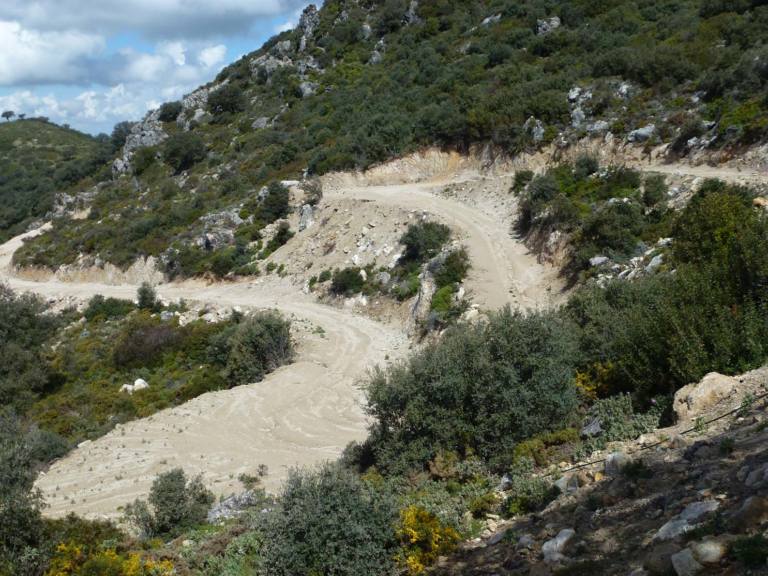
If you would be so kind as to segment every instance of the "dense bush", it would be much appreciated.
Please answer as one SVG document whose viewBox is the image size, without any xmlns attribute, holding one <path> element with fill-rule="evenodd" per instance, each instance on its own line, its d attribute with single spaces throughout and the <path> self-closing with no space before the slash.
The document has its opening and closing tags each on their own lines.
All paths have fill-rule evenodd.
<svg viewBox="0 0 768 576">
<path fill-rule="evenodd" d="M 396 574 L 393 559 L 398 546 L 395 530 L 397 512 L 394 503 L 385 491 L 378 490 L 363 482 L 354 474 L 334 465 L 326 465 L 316 471 L 292 471 L 286 482 L 277 507 L 268 515 L 264 531 L 266 535 L 261 553 L 263 573 L 275 576 L 311 576 L 317 574 L 327 574 L 357 576 L 362 574 L 374 576 Z"/>
<path fill-rule="evenodd" d="M 450 238 L 450 229 L 446 226 L 442 224 L 428 221 L 410 226 L 401 238 L 400 243 L 404 245 L 405 249 L 402 258 L 407 261 L 419 262 L 423 262 L 436 255 Z"/>
<path fill-rule="evenodd" d="M 90 321 L 99 318 L 106 319 L 121 318 L 125 316 L 135 309 L 133 301 L 114 298 L 111 297 L 107 298 L 101 295 L 95 295 L 89 301 L 88 305 L 83 313 L 86 319 Z"/>
<path fill-rule="evenodd" d="M 157 298 L 156 292 L 153 286 L 147 282 L 143 282 L 137 291 L 137 305 L 140 310 L 157 311 L 160 306 L 160 304 Z"/>
<path fill-rule="evenodd" d="M 214 499 L 213 494 L 205 488 L 199 476 L 188 480 L 183 470 L 178 468 L 158 475 L 153 482 L 147 501 L 138 500 L 127 506 L 125 514 L 126 520 L 136 527 L 144 538 L 159 536 L 177 535 L 182 530 L 203 522 Z"/>
<path fill-rule="evenodd" d="M 172 122 L 176 120 L 182 110 L 182 103 L 178 101 L 173 101 L 162 104 L 159 110 L 159 115 L 158 117 L 161 122 Z"/>
<path fill-rule="evenodd" d="M 188 169 L 206 157 L 206 147 L 204 142 L 200 137 L 193 133 L 189 132 L 181 132 L 170 137 L 164 142 L 162 152 L 164 161 L 178 173 Z"/>
<path fill-rule="evenodd" d="M 26 294 L 17 296 L 8 288 L 0 283 L 0 406 L 13 407 L 23 413 L 32 401 L 55 383 L 55 377 L 46 369 L 43 346 L 52 337 L 60 326 L 60 319 L 53 315 L 44 314 L 46 307 L 39 297 Z"/>
<path fill-rule="evenodd" d="M 5 409 L 0 414 L 0 572 L 14 576 L 21 576 L 37 573 L 43 560 L 37 550 L 43 541 L 44 531 L 41 510 L 43 503 L 38 491 L 33 486 L 36 473 L 33 467 L 32 456 L 24 436 L 19 420 Z"/>
<path fill-rule="evenodd" d="M 217 115 L 225 113 L 236 113 L 245 109 L 246 104 L 246 100 L 241 88 L 234 84 L 228 84 L 210 93 L 208 100 L 208 107 L 211 113 Z"/>
<path fill-rule="evenodd" d="M 365 284 L 362 274 L 362 269 L 355 267 L 351 267 L 334 271 L 332 278 L 331 288 L 330 289 L 333 294 L 341 296 L 350 296 L 361 292 Z"/>
<path fill-rule="evenodd" d="M 511 459 L 515 444 L 531 435 L 557 427 L 572 414 L 577 402 L 573 379 L 578 355 L 573 327 L 550 313 L 523 315 L 507 309 L 493 314 L 488 322 L 480 325 L 462 325 L 450 330 L 440 342 L 428 346 L 405 362 L 374 373 L 368 384 L 368 412 L 373 418 L 369 441 L 378 465 L 384 470 L 403 471 L 411 467 L 425 465 L 440 450 L 456 451 L 461 454 L 472 452 L 499 466 Z"/>
<path fill-rule="evenodd" d="M 274 312 L 263 312 L 245 318 L 234 333 L 229 344 L 230 349 L 225 370 L 225 378 L 233 385 L 247 384 L 261 381 L 266 374 L 288 362 L 292 359 L 294 351 L 290 331 L 290 323 Z"/>
<path fill-rule="evenodd" d="M 279 182 L 273 182 L 268 186 L 266 195 L 261 204 L 258 214 L 260 220 L 267 224 L 286 217 L 290 211 L 289 198 L 290 197 L 288 188 Z"/>
</svg>

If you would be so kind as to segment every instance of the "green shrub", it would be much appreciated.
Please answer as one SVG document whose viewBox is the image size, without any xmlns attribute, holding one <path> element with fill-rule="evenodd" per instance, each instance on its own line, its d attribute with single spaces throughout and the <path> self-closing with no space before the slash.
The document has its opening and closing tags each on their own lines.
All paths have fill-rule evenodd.
<svg viewBox="0 0 768 576">
<path fill-rule="evenodd" d="M 410 225 L 405 234 L 401 237 L 400 241 L 405 247 L 404 253 L 402 258 L 406 261 L 419 262 L 424 262 L 439 253 L 442 248 L 450 238 L 450 229 L 443 224 L 432 222 L 423 222 L 415 225 Z"/>
<path fill-rule="evenodd" d="M 13 575 L 34 574 L 41 568 L 42 559 L 36 549 L 43 543 L 44 531 L 41 510 L 43 503 L 39 492 L 33 486 L 36 475 L 33 465 L 32 456 L 24 436 L 20 421 L 5 408 L 0 414 L 0 527 L 0 572 Z"/>
<path fill-rule="evenodd" d="M 508 481 L 507 496 L 502 506 L 505 515 L 509 517 L 517 515 L 540 510 L 557 497 L 559 489 L 544 478 L 533 476 L 533 461 L 526 458 L 521 458 L 511 467 L 507 474 Z"/>
<path fill-rule="evenodd" d="M 438 263 L 435 270 L 433 272 L 437 286 L 442 287 L 450 286 L 463 281 L 467 274 L 470 268 L 469 256 L 466 249 L 462 248 L 448 253 L 443 261 Z"/>
<path fill-rule="evenodd" d="M 201 138 L 192 132 L 180 132 L 169 137 L 163 144 L 163 160 L 178 173 L 188 169 L 206 157 L 206 148 L 205 144 Z"/>
<path fill-rule="evenodd" d="M 289 199 L 289 189 L 279 182 L 272 182 L 268 188 L 268 192 L 261 205 L 258 213 L 259 219 L 266 223 L 270 223 L 287 216 L 290 210 Z"/>
<path fill-rule="evenodd" d="M 157 149 L 154 147 L 142 147 L 135 151 L 131 159 L 131 163 L 134 174 L 138 176 L 144 174 L 155 161 L 157 158 Z"/>
<path fill-rule="evenodd" d="M 183 332 L 176 326 L 150 317 L 145 314 L 132 317 L 115 340 L 112 356 L 113 364 L 120 369 L 135 367 L 150 367 L 159 362 L 165 353 L 179 347 L 183 340 Z"/>
<path fill-rule="evenodd" d="M 177 468 L 156 476 L 147 501 L 137 500 L 126 506 L 125 519 L 138 529 L 143 537 L 148 538 L 158 536 L 177 535 L 182 531 L 204 521 L 210 506 L 214 501 L 214 495 L 204 487 L 200 476 L 188 480 L 183 470 Z"/>
<path fill-rule="evenodd" d="M 230 350 L 225 368 L 224 375 L 231 385 L 240 385 L 261 381 L 265 375 L 291 360 L 294 352 L 290 331 L 290 323 L 275 312 L 262 312 L 245 318 L 238 326 L 229 343 Z"/>
<path fill-rule="evenodd" d="M 764 567 L 768 558 L 768 539 L 760 534 L 755 535 L 740 537 L 731 544 L 730 551 L 732 556 L 737 560 L 743 563 L 745 566 L 753 568 Z"/>
<path fill-rule="evenodd" d="M 340 296 L 350 296 L 361 292 L 365 284 L 361 273 L 361 269 L 356 267 L 351 267 L 335 271 L 332 278 L 331 289 L 331 293 Z"/>
<path fill-rule="evenodd" d="M 326 465 L 316 471 L 291 471 L 278 505 L 267 517 L 264 528 L 265 538 L 261 552 L 263 572 L 276 576 L 287 576 L 321 574 L 350 575 L 388 575 L 394 572 L 393 560 L 397 546 L 395 527 L 397 512 L 394 503 L 384 491 L 375 489 L 361 481 L 355 474 L 333 465 Z"/>
<path fill-rule="evenodd" d="M 668 190 L 665 177 L 659 174 L 647 175 L 644 182 L 643 197 L 643 203 L 648 207 L 652 207 L 665 200 Z"/>
<path fill-rule="evenodd" d="M 515 443 L 535 434 L 558 427 L 575 409 L 577 402 L 573 379 L 577 353 L 573 327 L 549 313 L 523 315 L 506 309 L 493 314 L 487 323 L 464 325 L 449 330 L 439 342 L 429 345 L 406 361 L 375 372 L 367 385 L 368 411 L 373 418 L 369 441 L 381 470 L 401 471 L 427 463 L 440 451 L 473 452 L 483 459 L 499 466 L 510 460 Z"/>
<path fill-rule="evenodd" d="M 529 183 L 533 180 L 534 176 L 534 172 L 530 170 L 520 170 L 515 172 L 513 184 L 511 191 L 517 195 L 521 193 Z"/>
<path fill-rule="evenodd" d="M 101 295 L 95 295 L 89 301 L 88 305 L 83 313 L 87 320 L 91 321 L 98 318 L 107 319 L 120 318 L 124 317 L 134 310 L 135 306 L 133 301 L 114 298 L 111 297 L 107 298 Z"/>
</svg>

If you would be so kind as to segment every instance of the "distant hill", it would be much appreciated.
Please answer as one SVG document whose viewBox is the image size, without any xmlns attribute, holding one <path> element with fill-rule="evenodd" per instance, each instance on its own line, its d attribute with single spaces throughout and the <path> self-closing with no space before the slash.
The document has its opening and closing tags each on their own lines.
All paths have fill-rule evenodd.
<svg viewBox="0 0 768 576">
<path fill-rule="evenodd" d="M 23 231 L 31 221 L 43 217 L 51 210 L 56 192 L 68 189 L 89 176 L 97 180 L 107 176 L 109 172 L 97 174 L 99 167 L 105 167 L 112 153 L 110 145 L 80 132 L 39 119 L 29 119 L 0 123 L 0 242 Z"/>
</svg>

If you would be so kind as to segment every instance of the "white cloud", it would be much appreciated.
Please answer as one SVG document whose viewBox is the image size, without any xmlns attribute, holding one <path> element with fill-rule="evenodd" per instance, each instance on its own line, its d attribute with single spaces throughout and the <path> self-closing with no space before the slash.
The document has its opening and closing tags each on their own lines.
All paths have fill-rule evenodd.
<svg viewBox="0 0 768 576">
<path fill-rule="evenodd" d="M 171 38 L 209 38 L 220 35 L 247 32 L 259 18 L 278 16 L 306 5 L 305 0 L 76 0 L 3 0 L 0 4 L 0 19 L 16 20 L 29 27 L 41 30 L 58 30 L 65 29 L 111 33 L 129 28 L 138 30 L 150 37 L 166 39 Z"/>
<path fill-rule="evenodd" d="M 77 82 L 88 75 L 87 60 L 101 53 L 105 44 L 104 39 L 98 36 L 74 31 L 59 32 L 55 31 L 43 32 L 27 29 L 15 21 L 0 21 L 0 85 L 7 85 L 57 82 L 68 83 Z"/>
<path fill-rule="evenodd" d="M 210 69 L 224 62 L 226 56 L 227 50 L 226 46 L 221 44 L 213 46 L 207 47 L 200 51 L 198 59 L 201 65 Z"/>
</svg>

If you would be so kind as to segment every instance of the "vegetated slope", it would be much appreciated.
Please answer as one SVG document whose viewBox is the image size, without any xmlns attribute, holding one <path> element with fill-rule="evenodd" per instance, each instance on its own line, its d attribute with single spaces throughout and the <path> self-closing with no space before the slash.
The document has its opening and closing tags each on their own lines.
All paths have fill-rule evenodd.
<svg viewBox="0 0 768 576">
<path fill-rule="evenodd" d="M 62 127 L 39 118 L 0 123 L 0 243 L 23 231 L 33 220 L 42 218 L 54 208 L 56 194 L 70 188 L 88 176 L 97 181 L 107 176 L 108 172 L 97 173 L 100 168 L 106 168 L 113 151 L 108 141 L 100 140 L 66 127 Z"/>
<path fill-rule="evenodd" d="M 263 209 L 262 187 L 277 179 L 367 166 L 434 143 L 465 150 L 474 143 L 490 143 L 509 153 L 593 135 L 645 144 L 648 148 L 671 141 L 670 153 L 677 156 L 702 147 L 729 150 L 764 139 L 767 121 L 765 98 L 766 67 L 765 36 L 768 8 L 756 0 L 736 4 L 699 0 L 589 2 L 492 0 L 423 2 L 327 1 L 319 11 L 310 6 L 298 26 L 271 39 L 260 49 L 224 69 L 214 82 L 178 102 L 166 104 L 136 127 L 115 167 L 119 176 L 94 199 L 92 218 L 84 221 L 62 220 L 18 255 L 17 263 L 52 267 L 76 261 L 80 253 L 125 267 L 139 256 L 158 255 L 168 273 L 175 276 L 253 274 L 257 271 L 259 231 L 278 213 Z M 200 218 L 225 211 L 235 222 L 212 243 L 200 240 L 210 225 Z M 118 243 L 110 232 L 118 219 L 126 231 Z"/>
</svg>

